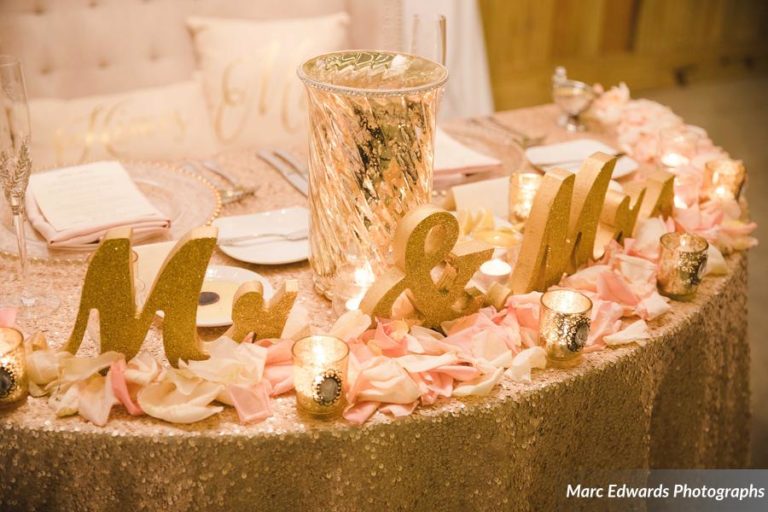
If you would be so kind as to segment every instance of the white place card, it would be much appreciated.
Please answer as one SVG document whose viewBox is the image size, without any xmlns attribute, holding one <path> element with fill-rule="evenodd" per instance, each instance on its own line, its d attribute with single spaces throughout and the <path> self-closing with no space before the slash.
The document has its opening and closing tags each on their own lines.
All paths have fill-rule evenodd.
<svg viewBox="0 0 768 512">
<path fill-rule="evenodd" d="M 115 161 L 103 161 L 64 168 L 31 176 L 29 190 L 46 220 L 57 232 L 94 224 L 106 224 L 138 221 L 149 218 L 162 218 L 163 216 L 141 192 L 120 163 Z"/>
</svg>

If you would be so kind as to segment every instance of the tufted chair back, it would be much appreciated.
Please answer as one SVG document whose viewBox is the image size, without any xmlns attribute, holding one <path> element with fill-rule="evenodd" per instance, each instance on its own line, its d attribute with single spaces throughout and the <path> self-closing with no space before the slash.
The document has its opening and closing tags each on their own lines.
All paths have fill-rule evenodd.
<svg viewBox="0 0 768 512">
<path fill-rule="evenodd" d="M 194 67 L 194 53 L 185 24 L 186 17 L 195 15 L 228 18 L 265 19 L 305 17 L 330 14 L 344 10 L 351 16 L 351 42 L 354 47 L 392 49 L 398 47 L 400 34 L 400 2 L 395 0 L 76 0 L 1 0 L 0 5 L 0 53 L 10 53 L 20 58 L 25 70 L 28 93 L 31 98 L 49 97 L 65 99 L 122 92 L 144 87 L 158 86 L 192 78 Z"/>
</svg>

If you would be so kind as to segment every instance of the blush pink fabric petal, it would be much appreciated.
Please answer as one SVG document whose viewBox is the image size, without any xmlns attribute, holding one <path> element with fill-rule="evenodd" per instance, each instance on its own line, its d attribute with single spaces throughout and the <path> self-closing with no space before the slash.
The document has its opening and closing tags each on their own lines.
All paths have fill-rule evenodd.
<svg viewBox="0 0 768 512">
<path fill-rule="evenodd" d="M 390 414 L 395 417 L 401 417 L 410 415 L 415 409 L 418 403 L 419 402 L 415 401 L 410 404 L 389 404 L 381 406 L 378 411 L 382 413 Z"/>
<path fill-rule="evenodd" d="M 504 368 L 497 368 L 495 371 L 482 375 L 474 380 L 461 383 L 454 388 L 453 393 L 454 396 L 467 396 L 472 395 L 483 396 L 489 394 L 490 392 L 501 379 L 504 372 Z"/>
<path fill-rule="evenodd" d="M 278 364 L 265 366 L 263 378 L 269 382 L 271 387 L 271 396 L 277 396 L 287 392 L 294 388 L 293 377 L 293 364 Z"/>
<path fill-rule="evenodd" d="M 125 376 L 125 371 L 127 366 L 124 359 L 120 359 L 112 363 L 108 376 L 109 376 L 114 396 L 125 408 L 129 414 L 137 416 L 143 414 L 142 410 L 134 401 L 130 394 Z"/>
<path fill-rule="evenodd" d="M 350 405 L 344 410 L 343 415 L 344 418 L 351 423 L 361 425 L 367 421 L 376 411 L 379 407 L 379 402 L 359 402 Z"/>
<path fill-rule="evenodd" d="M 231 385 L 227 386 L 227 392 L 229 393 L 231 401 L 238 414 L 239 418 L 242 423 L 248 423 L 259 422 L 269 417 L 273 414 L 270 403 L 269 392 L 263 382 L 249 387 L 236 385 Z"/>
</svg>

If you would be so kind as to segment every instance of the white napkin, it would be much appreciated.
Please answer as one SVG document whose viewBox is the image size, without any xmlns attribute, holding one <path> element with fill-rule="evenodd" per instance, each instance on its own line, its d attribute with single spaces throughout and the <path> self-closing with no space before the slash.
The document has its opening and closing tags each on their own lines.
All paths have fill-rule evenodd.
<svg viewBox="0 0 768 512">
<path fill-rule="evenodd" d="M 476 151 L 460 143 L 438 127 L 436 131 L 435 140 L 434 175 L 436 179 L 446 176 L 469 174 L 485 171 L 501 165 L 499 160 Z"/>
<path fill-rule="evenodd" d="M 134 239 L 143 239 L 166 231 L 170 228 L 171 220 L 156 209 L 141 192 L 120 163 L 115 161 L 104 161 L 59 169 L 31 176 L 26 201 L 27 214 L 32 225 L 47 241 L 50 246 L 63 249 L 88 249 L 101 240 L 107 230 L 117 227 L 128 226 L 133 228 Z"/>
<path fill-rule="evenodd" d="M 599 141 L 591 139 L 581 139 L 566 142 L 528 148 L 525 152 L 526 158 L 533 164 L 544 169 L 552 167 L 559 167 L 574 172 L 578 171 L 583 161 L 592 154 L 598 151 L 609 154 L 618 154 L 617 150 Z M 639 165 L 636 161 L 624 155 L 617 161 L 612 177 L 619 178 L 635 171 Z"/>
</svg>

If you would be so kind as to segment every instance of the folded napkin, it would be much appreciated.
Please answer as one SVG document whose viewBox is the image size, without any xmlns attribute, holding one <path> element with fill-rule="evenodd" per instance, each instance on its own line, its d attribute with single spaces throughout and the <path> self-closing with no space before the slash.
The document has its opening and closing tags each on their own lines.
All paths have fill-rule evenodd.
<svg viewBox="0 0 768 512">
<path fill-rule="evenodd" d="M 599 151 L 608 154 L 618 154 L 617 150 L 599 141 L 591 139 L 581 139 L 566 142 L 528 148 L 525 152 L 526 158 L 534 165 L 543 169 L 554 167 L 559 167 L 574 172 L 578 171 L 583 161 L 592 154 Z M 636 161 L 624 155 L 617 162 L 613 172 L 613 178 L 619 178 L 635 171 L 639 165 Z"/>
<path fill-rule="evenodd" d="M 435 138 L 434 177 L 439 179 L 445 176 L 451 176 L 476 173 L 488 170 L 500 166 L 501 162 L 497 159 L 478 152 L 460 143 L 441 129 L 437 127 Z"/>
<path fill-rule="evenodd" d="M 78 250 L 91 248 L 102 239 L 105 233 L 112 228 L 128 226 L 132 227 L 135 241 L 162 233 L 170 228 L 171 220 L 151 204 L 134 183 L 123 166 L 117 161 L 103 161 L 59 169 L 31 176 L 26 201 L 27 214 L 31 224 L 45 239 L 52 248 Z"/>
</svg>

